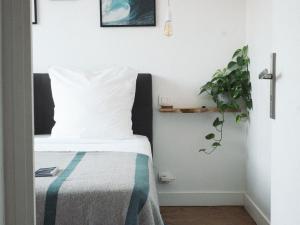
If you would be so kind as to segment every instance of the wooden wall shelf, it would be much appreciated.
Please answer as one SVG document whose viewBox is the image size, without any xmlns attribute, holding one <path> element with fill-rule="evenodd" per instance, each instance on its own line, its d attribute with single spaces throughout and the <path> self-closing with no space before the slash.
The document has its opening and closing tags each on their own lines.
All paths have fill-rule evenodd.
<svg viewBox="0 0 300 225">
<path fill-rule="evenodd" d="M 210 112 L 214 113 L 215 112 L 219 112 L 219 110 L 215 107 L 210 107 L 206 108 L 160 108 L 159 112 L 160 111 L 162 113 L 203 113 Z M 225 112 L 239 112 L 241 111 L 235 110 L 228 110 Z"/>
</svg>

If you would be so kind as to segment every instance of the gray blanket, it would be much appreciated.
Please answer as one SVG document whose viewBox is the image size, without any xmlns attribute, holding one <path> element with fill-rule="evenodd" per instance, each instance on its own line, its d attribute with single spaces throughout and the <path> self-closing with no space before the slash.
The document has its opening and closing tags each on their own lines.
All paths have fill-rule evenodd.
<svg viewBox="0 0 300 225">
<path fill-rule="evenodd" d="M 152 161 L 148 156 L 134 153 L 98 152 L 36 152 L 36 169 L 55 166 L 63 170 L 55 177 L 35 178 L 36 196 L 36 213 L 37 225 L 164 225 L 160 214 L 152 163 Z"/>
</svg>

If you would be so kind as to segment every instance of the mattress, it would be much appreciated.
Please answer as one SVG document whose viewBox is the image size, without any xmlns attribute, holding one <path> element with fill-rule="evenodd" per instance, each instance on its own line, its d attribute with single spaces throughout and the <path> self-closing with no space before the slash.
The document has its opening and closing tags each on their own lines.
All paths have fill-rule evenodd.
<svg viewBox="0 0 300 225">
<path fill-rule="evenodd" d="M 152 156 L 150 143 L 147 137 L 139 135 L 133 135 L 132 138 L 124 139 L 110 139 L 106 140 L 100 139 L 80 138 L 64 137 L 53 137 L 50 135 L 36 135 L 34 139 L 34 151 L 44 151 L 48 152 L 55 151 L 72 152 L 76 151 L 95 152 L 129 152 L 147 155 L 151 158 Z"/>
</svg>

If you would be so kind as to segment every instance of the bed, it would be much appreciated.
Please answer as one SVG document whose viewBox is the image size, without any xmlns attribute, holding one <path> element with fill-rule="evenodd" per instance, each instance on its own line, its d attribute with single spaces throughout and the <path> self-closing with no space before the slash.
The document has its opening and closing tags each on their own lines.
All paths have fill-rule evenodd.
<svg viewBox="0 0 300 225">
<path fill-rule="evenodd" d="M 62 171 L 55 177 L 44 177 L 35 179 L 36 200 L 36 215 L 37 225 L 164 225 L 160 214 L 152 163 L 152 80 L 150 74 L 139 74 L 137 78 L 135 99 L 132 110 L 132 125 L 134 136 L 130 138 L 119 140 L 112 140 L 76 138 L 58 138 L 50 135 L 55 122 L 53 118 L 54 112 L 54 102 L 52 96 L 50 79 L 48 74 L 34 74 L 35 147 L 36 169 L 45 167 L 58 166 Z"/>
</svg>

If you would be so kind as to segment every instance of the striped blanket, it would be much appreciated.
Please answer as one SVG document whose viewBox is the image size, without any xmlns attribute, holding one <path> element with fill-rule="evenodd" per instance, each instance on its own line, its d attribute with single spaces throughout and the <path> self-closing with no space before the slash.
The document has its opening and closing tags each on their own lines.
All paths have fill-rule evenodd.
<svg viewBox="0 0 300 225">
<path fill-rule="evenodd" d="M 36 169 L 55 166 L 63 170 L 55 177 L 40 177 L 35 179 L 36 197 L 36 215 L 37 225 L 164 225 L 160 214 L 153 170 L 152 161 L 148 156 L 140 154 L 132 153 L 102 152 L 36 152 Z"/>
</svg>

